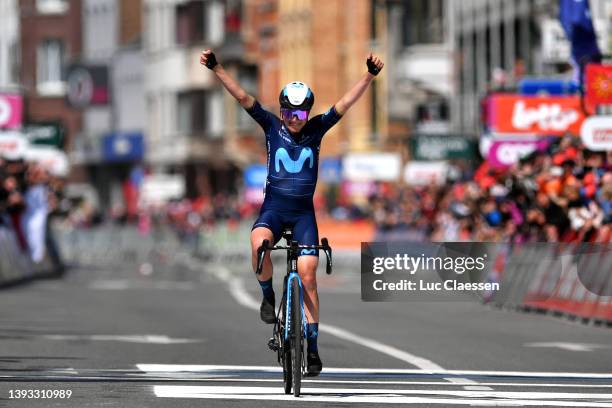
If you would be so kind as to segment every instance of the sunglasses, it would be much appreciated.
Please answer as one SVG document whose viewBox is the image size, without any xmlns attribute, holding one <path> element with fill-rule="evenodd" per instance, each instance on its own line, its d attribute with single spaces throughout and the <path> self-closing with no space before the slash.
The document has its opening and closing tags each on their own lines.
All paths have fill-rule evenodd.
<svg viewBox="0 0 612 408">
<path fill-rule="evenodd" d="M 308 117 L 309 111 L 307 110 L 291 109 L 285 108 L 281 108 L 281 114 L 282 118 L 286 120 L 290 120 L 295 116 L 300 120 L 306 120 Z"/>
</svg>

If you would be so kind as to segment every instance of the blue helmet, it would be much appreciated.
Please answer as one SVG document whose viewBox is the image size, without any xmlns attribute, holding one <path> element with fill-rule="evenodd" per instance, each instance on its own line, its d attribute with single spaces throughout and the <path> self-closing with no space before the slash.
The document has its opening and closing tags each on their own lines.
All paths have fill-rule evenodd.
<svg viewBox="0 0 612 408">
<path fill-rule="evenodd" d="M 304 82 L 295 81 L 286 85 L 282 90 L 279 96 L 280 108 L 293 109 L 310 110 L 314 103 L 314 94 Z"/>
</svg>

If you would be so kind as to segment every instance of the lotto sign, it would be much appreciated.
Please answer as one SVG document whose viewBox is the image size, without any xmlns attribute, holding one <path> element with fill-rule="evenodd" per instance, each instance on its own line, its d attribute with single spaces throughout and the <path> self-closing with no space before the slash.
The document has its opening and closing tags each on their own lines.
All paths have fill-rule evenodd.
<svg viewBox="0 0 612 408">
<path fill-rule="evenodd" d="M 0 94 L 0 128 L 8 129 L 12 129 L 20 127 L 22 123 L 22 107 L 23 103 L 21 95 L 5 94 Z"/>
<path fill-rule="evenodd" d="M 580 98 L 575 96 L 541 97 L 510 94 L 498 94 L 490 97 L 488 101 L 488 111 L 487 124 L 493 132 L 499 133 L 547 135 L 562 135 L 568 132 L 578 135 L 580 131 L 580 127 L 585 118 L 580 106 Z"/>
<path fill-rule="evenodd" d="M 598 151 L 612 151 L 612 116 L 593 116 L 584 121 L 581 130 L 581 138 L 586 147 L 591 150 Z"/>
<path fill-rule="evenodd" d="M 608 65 L 588 64 L 585 73 L 585 89 L 586 103 L 590 106 L 602 104 L 612 104 L 612 65 Z"/>
</svg>

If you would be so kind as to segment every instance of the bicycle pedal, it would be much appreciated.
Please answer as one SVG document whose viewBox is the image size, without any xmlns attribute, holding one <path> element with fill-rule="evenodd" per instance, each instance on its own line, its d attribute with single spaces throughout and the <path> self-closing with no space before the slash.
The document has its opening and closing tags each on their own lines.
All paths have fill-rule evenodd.
<svg viewBox="0 0 612 408">
<path fill-rule="evenodd" d="M 270 338 L 267 344 L 268 344 L 269 349 L 276 352 L 277 351 L 280 349 L 280 345 L 278 342 L 276 338 Z"/>
</svg>

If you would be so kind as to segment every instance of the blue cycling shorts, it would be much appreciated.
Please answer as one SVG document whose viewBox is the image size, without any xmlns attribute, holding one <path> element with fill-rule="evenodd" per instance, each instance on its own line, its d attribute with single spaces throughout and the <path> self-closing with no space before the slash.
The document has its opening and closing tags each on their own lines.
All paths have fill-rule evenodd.
<svg viewBox="0 0 612 408">
<path fill-rule="evenodd" d="M 314 211 L 290 211 L 263 209 L 253 226 L 252 230 L 259 227 L 263 227 L 272 231 L 275 245 L 282 237 L 283 228 L 292 228 L 293 234 L 293 239 L 297 241 L 299 245 L 319 245 L 318 230 Z M 319 256 L 318 250 L 314 249 L 302 249 L 299 256 L 306 255 Z"/>
</svg>

